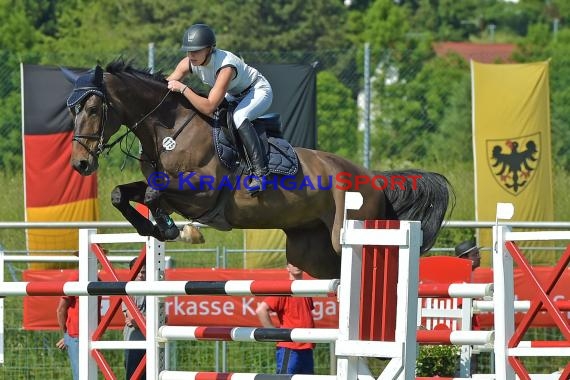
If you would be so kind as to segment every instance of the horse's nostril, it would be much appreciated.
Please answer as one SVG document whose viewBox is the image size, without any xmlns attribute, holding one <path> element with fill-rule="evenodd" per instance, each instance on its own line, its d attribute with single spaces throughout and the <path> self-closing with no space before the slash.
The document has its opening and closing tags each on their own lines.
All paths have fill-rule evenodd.
<svg viewBox="0 0 570 380">
<path fill-rule="evenodd" d="M 78 172 L 83 173 L 89 168 L 89 164 L 87 160 L 78 160 L 80 161 L 76 161 L 73 166 Z"/>
<path fill-rule="evenodd" d="M 88 164 L 87 160 L 81 160 L 79 163 L 79 168 L 82 172 L 83 171 L 87 170 L 88 166 Z"/>
</svg>

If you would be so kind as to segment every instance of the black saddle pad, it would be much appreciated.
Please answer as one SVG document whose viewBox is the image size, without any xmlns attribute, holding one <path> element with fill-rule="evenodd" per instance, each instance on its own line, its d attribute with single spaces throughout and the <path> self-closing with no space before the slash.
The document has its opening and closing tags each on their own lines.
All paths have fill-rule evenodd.
<svg viewBox="0 0 570 380">
<path fill-rule="evenodd" d="M 268 166 L 271 173 L 281 175 L 294 175 L 298 172 L 299 163 L 297 155 L 294 149 L 289 142 L 281 138 L 273 137 L 268 137 L 267 140 L 269 148 Z M 222 164 L 232 171 L 236 169 L 240 163 L 240 156 L 237 149 L 229 140 L 223 132 L 221 128 L 212 128 L 215 150 Z"/>
</svg>

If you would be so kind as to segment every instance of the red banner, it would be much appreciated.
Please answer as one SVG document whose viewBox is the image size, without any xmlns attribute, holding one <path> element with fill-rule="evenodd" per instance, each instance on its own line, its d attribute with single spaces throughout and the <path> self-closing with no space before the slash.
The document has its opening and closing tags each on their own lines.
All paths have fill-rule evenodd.
<svg viewBox="0 0 570 380">
<path fill-rule="evenodd" d="M 262 301 L 263 297 L 247 296 L 209 296 L 174 296 L 165 298 L 165 306 L 169 325 L 248 326 L 261 326 L 254 311 L 258 302 Z M 189 281 L 266 280 L 278 280 L 287 279 L 287 273 L 281 269 L 270 270 L 212 269 L 172 269 L 166 271 L 166 280 Z M 23 328 L 27 330 L 54 330 L 58 328 L 56 318 L 56 308 L 60 297 L 24 297 L 24 313 Z M 316 327 L 325 328 L 338 328 L 338 304 L 335 297 L 314 297 L 315 306 L 314 315 Z M 65 281 L 69 276 L 69 271 L 49 270 L 29 270 L 24 272 L 24 281 Z M 519 271 L 515 270 L 515 291 L 517 300 L 528 300 L 535 297 L 534 290 Z M 553 291 L 551 296 L 556 300 L 570 300 L 570 269 L 567 269 Z M 475 283 L 489 283 L 493 281 L 491 269 L 479 268 L 473 272 Z M 554 327 L 551 317 L 542 312 L 536 317 L 533 327 Z M 546 282 L 552 268 L 548 267 L 535 267 L 534 271 L 541 282 Z M 480 315 L 480 323 L 482 327 L 493 327 L 492 313 Z M 111 328 L 123 328 L 122 316 L 119 312 L 113 320 Z M 110 297 L 102 297 L 101 307 L 103 315 L 107 312 Z M 117 270 L 119 277 L 124 280 L 128 274 L 127 270 Z M 522 317 L 522 313 L 517 313 L 517 321 Z M 445 278 L 440 281 L 446 283 Z"/>
<path fill-rule="evenodd" d="M 526 276 L 519 269 L 515 269 L 514 276 L 515 300 L 535 300 L 537 296 L 535 289 L 530 285 Z M 561 301 L 570 300 L 570 268 L 567 268 L 551 292 L 550 297 L 555 301 Z M 478 283 L 493 283 L 493 273 L 491 269 L 487 268 L 477 268 L 473 274 L 473 282 Z M 557 327 L 548 315 L 546 311 L 538 313 L 532 324 L 532 327 Z M 552 271 L 553 267 L 533 267 L 533 271 L 541 284 L 547 283 Z M 482 327 L 493 327 L 493 317 L 492 313 L 485 313 L 479 315 L 479 322 Z M 523 316 L 523 313 L 515 313 L 515 321 L 518 325 Z M 570 312 L 564 312 L 566 317 L 570 319 Z"/>
</svg>

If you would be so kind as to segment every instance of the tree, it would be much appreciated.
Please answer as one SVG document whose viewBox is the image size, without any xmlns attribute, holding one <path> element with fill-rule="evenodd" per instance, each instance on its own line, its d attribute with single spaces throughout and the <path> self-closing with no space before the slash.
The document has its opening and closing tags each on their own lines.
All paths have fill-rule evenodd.
<svg viewBox="0 0 570 380">
<path fill-rule="evenodd" d="M 64 8 L 58 8 L 59 14 L 57 21 L 57 32 L 52 36 L 46 36 L 42 48 L 43 52 L 42 63 L 57 64 L 80 67 L 92 67 L 97 63 L 104 64 L 122 54 L 130 58 L 140 55 L 145 58 L 146 45 L 152 40 L 153 31 L 152 16 L 153 7 L 148 1 L 133 1 L 115 2 L 108 0 L 101 0 L 90 3 L 88 11 L 84 2 L 80 1 L 72 1 Z"/>
<path fill-rule="evenodd" d="M 526 39 L 519 46 L 519 51 L 516 57 L 523 62 L 528 62 L 550 60 L 550 69 L 551 113 L 552 143 L 552 151 L 557 163 L 565 169 L 570 171 L 570 131 L 568 127 L 570 120 L 570 30 L 561 30 L 555 39 L 546 24 L 538 24 L 532 26 Z"/>
<path fill-rule="evenodd" d="M 214 25 L 221 31 L 221 39 L 227 48 L 249 51 L 310 51 L 322 49 L 338 48 L 346 40 L 343 33 L 347 11 L 340 1 L 316 0 L 311 1 L 301 0 L 293 0 L 282 2 L 256 0 L 246 2 L 242 1 L 230 2 L 219 9 L 222 13 L 212 20 Z M 237 13 L 244 17 L 236 17 Z"/>
<path fill-rule="evenodd" d="M 403 45 L 406 40 L 405 35 L 410 30 L 409 23 L 410 12 L 407 7 L 395 5 L 393 1 L 389 0 L 376 0 L 365 13 L 362 20 L 363 28 L 361 35 L 363 39 L 360 41 L 370 43 L 374 55 L 388 48 L 396 48 Z"/>
<path fill-rule="evenodd" d="M 328 71 L 320 71 L 317 76 L 317 114 L 318 136 L 318 149 L 324 151 L 331 152 L 352 160 L 357 160 L 359 151 L 358 146 L 358 117 L 357 106 L 350 90 L 346 87 L 337 79 L 335 75 Z"/>
<path fill-rule="evenodd" d="M 416 68 L 418 70 L 407 72 L 399 71 L 397 66 L 387 68 L 383 75 L 377 78 L 375 89 L 377 93 L 375 108 L 377 112 L 375 120 L 375 129 L 373 137 L 374 145 L 373 157 L 380 162 L 387 159 L 406 160 L 414 162 L 440 156 L 431 152 L 441 148 L 434 145 L 434 136 L 440 133 L 440 126 L 446 114 L 450 112 L 451 99 L 455 97 L 455 83 L 464 82 L 463 80 L 469 73 L 466 63 L 459 56 L 449 56 L 442 58 L 435 58 Z M 457 125 L 458 131 L 451 130 L 447 132 L 453 135 L 463 132 L 465 125 Z"/>
<path fill-rule="evenodd" d="M 439 122 L 438 133 L 431 136 L 431 143 L 427 152 L 427 159 L 434 162 L 441 163 L 448 163 L 452 160 L 456 160 L 463 163 L 472 163 L 473 159 L 472 140 L 472 124 L 471 83 L 471 79 L 469 71 L 465 70 L 462 75 L 455 76 L 453 81 L 448 84 L 449 93 L 453 96 L 448 96 L 446 100 L 447 104 L 445 112 Z"/>
<path fill-rule="evenodd" d="M 21 167 L 21 158 L 22 154 L 21 143 L 21 127 L 20 76 L 19 63 L 28 59 L 34 60 L 35 55 L 33 47 L 42 36 L 34 28 L 36 21 L 30 18 L 23 3 L 6 0 L 0 0 L 0 45 L 3 49 L 0 53 L 0 131 L 4 137 L 0 141 L 0 167 L 11 171 Z"/>
</svg>

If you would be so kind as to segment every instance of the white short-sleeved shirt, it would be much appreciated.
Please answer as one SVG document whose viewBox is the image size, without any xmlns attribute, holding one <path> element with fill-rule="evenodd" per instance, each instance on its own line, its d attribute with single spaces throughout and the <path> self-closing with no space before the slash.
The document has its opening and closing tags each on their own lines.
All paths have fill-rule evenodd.
<svg viewBox="0 0 570 380">
<path fill-rule="evenodd" d="M 260 74 L 256 69 L 248 65 L 240 58 L 230 52 L 215 48 L 207 65 L 199 66 L 195 66 L 190 63 L 190 71 L 201 79 L 203 83 L 213 87 L 215 83 L 217 75 L 222 68 L 229 67 L 233 67 L 237 74 L 230 82 L 227 92 L 232 95 L 238 95 L 252 85 L 257 79 Z"/>
</svg>

